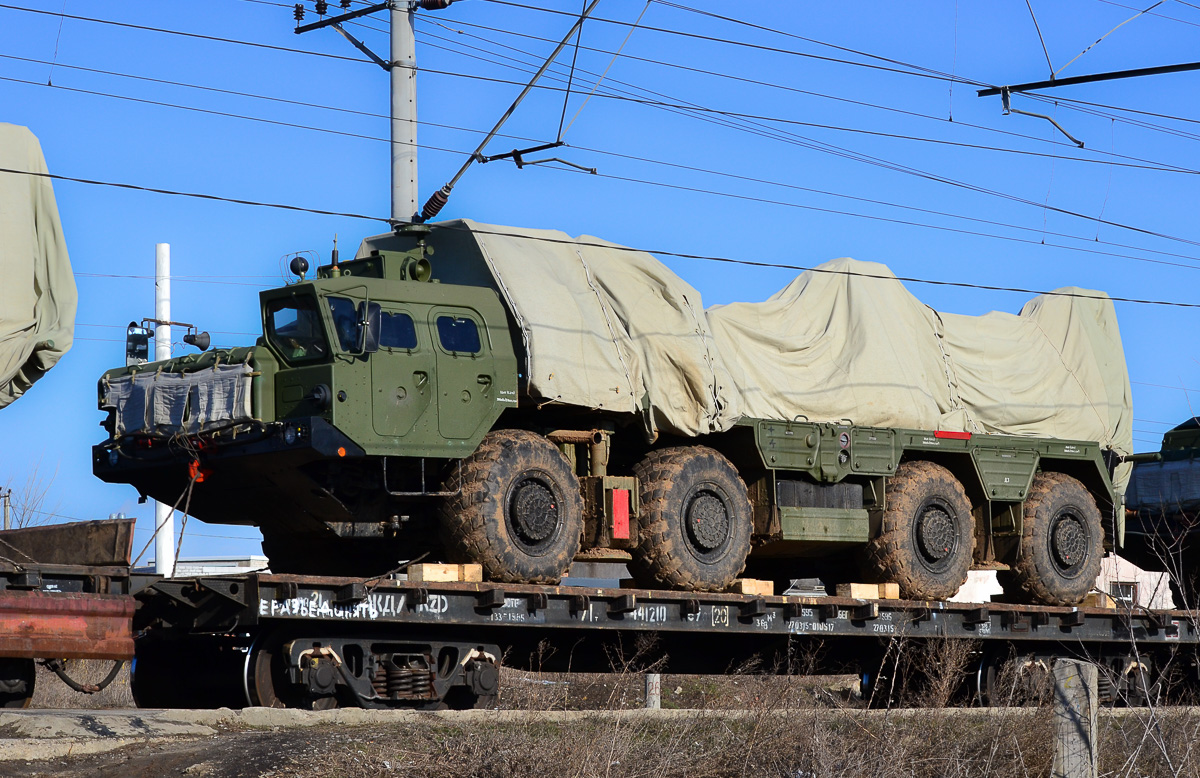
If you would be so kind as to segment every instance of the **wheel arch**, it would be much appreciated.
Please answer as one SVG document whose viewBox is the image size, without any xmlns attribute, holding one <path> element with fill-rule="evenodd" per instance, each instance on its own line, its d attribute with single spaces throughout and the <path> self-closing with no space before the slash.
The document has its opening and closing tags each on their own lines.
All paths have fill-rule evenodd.
<svg viewBox="0 0 1200 778">
<path fill-rule="evenodd" d="M 982 479 L 969 453 L 961 452 L 915 450 L 910 449 L 903 452 L 899 462 L 916 461 L 928 461 L 943 467 L 951 473 L 962 485 L 971 504 L 973 513 L 988 502 Z"/>
</svg>

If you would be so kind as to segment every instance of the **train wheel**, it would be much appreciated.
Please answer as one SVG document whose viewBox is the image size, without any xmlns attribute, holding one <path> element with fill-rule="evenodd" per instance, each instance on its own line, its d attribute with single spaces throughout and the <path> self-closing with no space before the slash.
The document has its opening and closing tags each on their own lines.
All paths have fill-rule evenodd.
<svg viewBox="0 0 1200 778">
<path fill-rule="evenodd" d="M 1052 671 L 1053 657 L 1035 654 L 1001 653 L 994 649 L 985 651 L 982 656 L 978 673 L 978 697 L 981 705 L 992 707 L 1038 706 L 1049 700 L 1052 694 Z"/>
<path fill-rule="evenodd" d="M 640 484 L 641 515 L 639 542 L 633 553 L 632 572 L 641 585 L 686 590 L 719 591 L 728 587 L 745 567 L 752 529 L 752 514 L 745 484 L 729 460 L 715 450 L 700 446 L 655 450 L 634 468 Z"/>
<path fill-rule="evenodd" d="M 445 500 L 439 511 L 442 539 L 451 561 L 480 563 L 487 579 L 495 581 L 558 584 L 579 549 L 583 530 L 583 506 L 579 483 L 569 462 L 553 444 L 541 436 L 524 430 L 501 430 L 488 433 L 478 449 L 455 470 L 443 488 L 456 495 Z"/>
<path fill-rule="evenodd" d="M 244 686 L 241 677 L 246 655 L 246 640 L 244 636 L 209 636 L 191 635 L 181 640 L 165 639 L 149 636 L 138 638 L 135 644 L 135 656 L 130 673 L 130 687 L 135 702 L 139 708 L 213 708 L 224 707 L 239 708 L 245 705 Z"/>
<path fill-rule="evenodd" d="M 1078 480 L 1060 473 L 1046 472 L 1035 477 L 1023 510 L 1023 529 L 1016 560 L 1009 574 L 1000 578 L 1006 593 L 1046 605 L 1073 605 L 1081 602 L 1094 585 L 1099 574 L 1103 549 L 1103 532 L 1100 513 L 1092 496 Z"/>
<path fill-rule="evenodd" d="M 26 708 L 30 705 L 34 691 L 36 672 L 35 664 L 33 659 L 8 658 L 0 660 L 0 708 Z"/>
<path fill-rule="evenodd" d="M 901 464 L 886 485 L 886 503 L 880 535 L 869 542 L 863 553 L 864 567 L 867 575 L 881 581 L 899 583 L 901 598 L 914 600 L 945 599 L 953 596 L 965 582 L 973 559 L 975 541 L 973 520 L 970 503 L 960 482 L 945 467 L 926 461 L 910 461 Z"/>
<path fill-rule="evenodd" d="M 247 704 L 252 707 L 295 708 L 311 710 L 325 710 L 340 707 L 338 698 L 333 695 L 313 696 L 305 689 L 290 682 L 284 657 L 284 642 L 278 634 L 267 632 L 259 635 L 247 652 L 245 666 L 245 691 Z"/>
</svg>

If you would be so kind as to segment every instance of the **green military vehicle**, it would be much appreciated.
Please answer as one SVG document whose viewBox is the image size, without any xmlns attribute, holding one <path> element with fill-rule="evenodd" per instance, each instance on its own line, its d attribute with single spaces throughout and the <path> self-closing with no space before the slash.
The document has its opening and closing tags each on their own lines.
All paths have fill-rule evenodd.
<svg viewBox="0 0 1200 778">
<path fill-rule="evenodd" d="M 210 351 L 104 373 L 98 388 L 109 438 L 93 449 L 94 473 L 106 482 L 127 483 L 206 522 L 257 526 L 274 572 L 362 576 L 382 574 L 413 558 L 482 564 L 487 580 L 557 584 L 575 558 L 625 559 L 643 587 L 720 591 L 744 571 L 779 580 L 815 571 L 829 579 L 896 581 L 908 599 L 944 599 L 955 594 L 972 568 L 998 569 L 1016 598 L 1050 604 L 1079 603 L 1093 585 L 1103 555 L 1121 536 L 1123 526 L 1105 447 L 1094 441 L 830 421 L 741 415 L 693 434 L 682 434 L 646 391 L 636 412 L 597 400 L 587 407 L 538 392 L 533 381 L 550 376 L 544 361 L 537 364 L 529 306 L 519 311 L 508 288 L 522 281 L 555 288 L 526 243 L 513 260 L 535 277 L 499 274 L 496 246 L 474 248 L 469 227 L 409 226 L 365 243 L 357 259 L 320 267 L 310 279 L 304 262 L 292 263 L 299 281 L 261 293 L 263 335 L 254 346 Z M 598 342 L 634 329 L 631 318 L 649 303 L 634 306 Z M 619 362 L 632 371 L 633 352 L 621 351 Z M 586 358 L 572 369 L 572 381 L 592 364 Z M 615 287 L 598 278 L 588 295 Z"/>
</svg>

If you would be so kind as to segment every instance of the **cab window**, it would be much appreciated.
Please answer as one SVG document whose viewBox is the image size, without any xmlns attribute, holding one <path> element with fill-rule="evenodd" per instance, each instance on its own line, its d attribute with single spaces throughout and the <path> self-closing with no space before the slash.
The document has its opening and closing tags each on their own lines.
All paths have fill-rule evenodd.
<svg viewBox="0 0 1200 778">
<path fill-rule="evenodd" d="M 286 361 L 293 363 L 312 361 L 323 358 L 328 352 L 321 317 L 314 299 L 307 297 L 294 297 L 270 301 L 267 305 L 267 335 L 269 340 Z"/>
<path fill-rule="evenodd" d="M 359 331 L 361 327 L 358 310 L 355 302 L 349 299 L 337 297 L 329 297 L 328 303 L 340 347 L 343 352 L 353 352 L 358 349 L 360 340 Z"/>
<path fill-rule="evenodd" d="M 482 350 L 478 326 L 474 320 L 469 318 L 443 315 L 437 318 L 437 328 L 440 342 L 445 351 L 473 354 L 478 353 Z"/>
<path fill-rule="evenodd" d="M 379 344 L 381 348 L 387 348 L 411 350 L 417 348 L 417 336 L 414 322 L 411 316 L 406 313 L 390 313 L 384 312 L 381 317 L 380 323 Z"/>
</svg>

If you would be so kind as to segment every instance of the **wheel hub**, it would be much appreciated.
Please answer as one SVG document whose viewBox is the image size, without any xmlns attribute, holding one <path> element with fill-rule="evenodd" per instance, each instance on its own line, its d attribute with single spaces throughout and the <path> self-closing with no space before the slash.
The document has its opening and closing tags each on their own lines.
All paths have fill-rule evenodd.
<svg viewBox="0 0 1200 778">
<path fill-rule="evenodd" d="M 923 555 L 928 559 L 935 562 L 945 559 L 955 546 L 956 538 L 955 523 L 950 515 L 940 506 L 930 506 L 922 514 L 919 520 L 918 537 Z"/>
<path fill-rule="evenodd" d="M 1055 525 L 1052 537 L 1052 551 L 1057 562 L 1062 568 L 1067 569 L 1074 567 L 1083 562 L 1087 554 L 1088 540 L 1086 531 L 1077 518 L 1073 516 L 1065 516 Z"/>
<path fill-rule="evenodd" d="M 514 489 L 510 505 L 511 524 L 518 536 L 526 543 L 537 544 L 545 541 L 553 535 L 559 523 L 558 508 L 554 494 L 544 483 L 533 479 L 526 479 Z"/>
<path fill-rule="evenodd" d="M 729 514 L 722 500 L 716 494 L 705 491 L 697 495 L 689 504 L 686 517 L 686 525 L 689 538 L 696 548 L 706 553 L 719 548 L 729 537 Z"/>
</svg>

